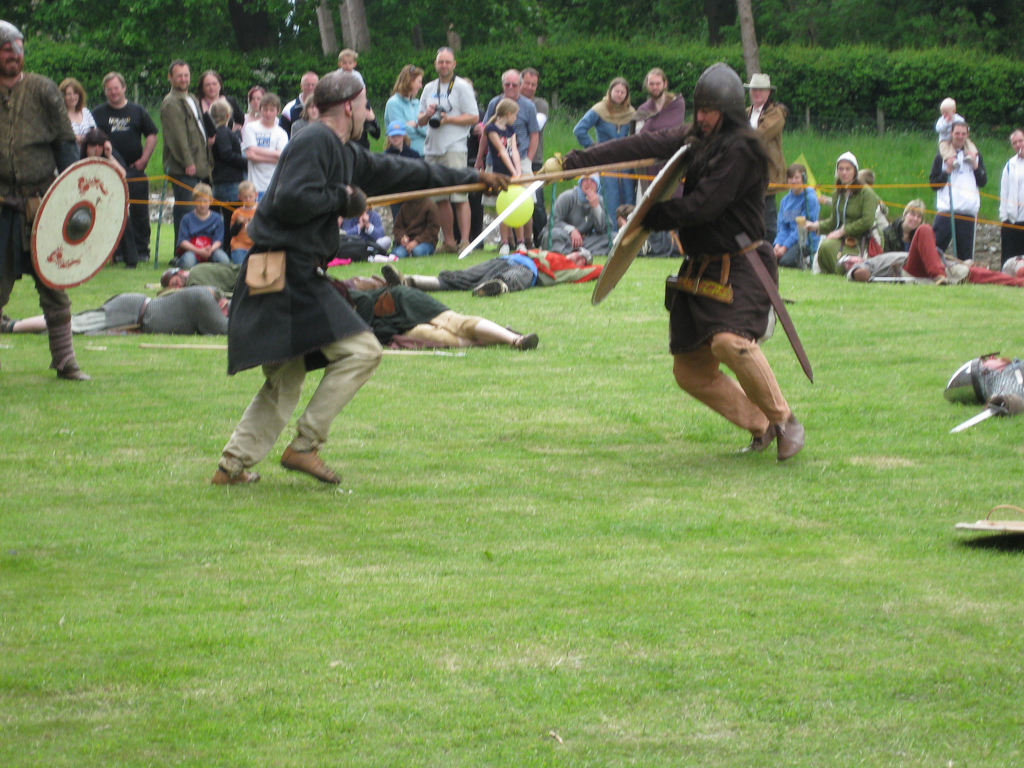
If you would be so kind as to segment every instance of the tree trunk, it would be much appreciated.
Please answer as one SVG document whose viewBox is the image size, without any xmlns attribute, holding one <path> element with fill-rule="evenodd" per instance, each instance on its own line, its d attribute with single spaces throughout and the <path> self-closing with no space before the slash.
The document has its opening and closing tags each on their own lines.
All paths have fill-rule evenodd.
<svg viewBox="0 0 1024 768">
<path fill-rule="evenodd" d="M 710 46 L 717 46 L 723 43 L 723 37 L 721 33 L 721 28 L 736 23 L 736 6 L 733 0 L 704 0 L 704 9 L 708 24 L 708 41 Z"/>
<path fill-rule="evenodd" d="M 742 46 L 748 81 L 751 75 L 761 72 L 758 47 L 751 4 L 751 0 L 736 0 L 738 14 L 741 31 Z"/>
<path fill-rule="evenodd" d="M 340 6 L 345 46 L 361 53 L 371 50 L 370 37 L 363 0 L 346 0 Z"/>
<path fill-rule="evenodd" d="M 316 11 L 318 20 L 323 53 L 326 55 L 336 54 L 339 50 L 336 36 L 335 27 L 330 8 L 326 0 L 322 0 Z"/>
<path fill-rule="evenodd" d="M 275 28 L 266 10 L 254 10 L 249 6 L 253 5 L 250 0 L 228 0 L 229 17 L 236 41 L 240 50 L 246 52 L 262 48 L 273 47 L 277 42 Z"/>
<path fill-rule="evenodd" d="M 424 43 L 421 28 L 419 24 L 415 24 L 412 29 L 411 36 L 413 45 L 416 50 L 422 50 L 424 47 Z"/>
<path fill-rule="evenodd" d="M 345 2 L 339 3 L 339 10 L 342 35 L 342 46 L 346 48 L 353 48 L 352 37 L 351 22 Z"/>
</svg>

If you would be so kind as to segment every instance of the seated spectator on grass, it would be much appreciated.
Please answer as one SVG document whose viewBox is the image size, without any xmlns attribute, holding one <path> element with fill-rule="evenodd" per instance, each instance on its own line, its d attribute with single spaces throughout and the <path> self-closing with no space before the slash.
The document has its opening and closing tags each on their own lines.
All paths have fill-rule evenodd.
<svg viewBox="0 0 1024 768">
<path fill-rule="evenodd" d="M 405 124 L 397 120 L 388 124 L 387 133 L 387 141 L 384 152 L 390 154 L 395 154 L 413 159 L 421 159 L 422 155 L 418 154 L 412 147 Z"/>
<path fill-rule="evenodd" d="M 213 200 L 211 187 L 204 183 L 198 183 L 193 191 L 194 209 L 183 217 L 176 252 L 178 256 L 176 266 L 187 269 L 199 263 L 211 261 L 225 264 L 230 262 L 230 258 L 222 248 L 224 237 L 223 219 L 218 215 L 213 214 L 210 209 Z"/>
<path fill-rule="evenodd" d="M 434 253 L 436 247 L 441 226 L 440 215 L 436 203 L 428 197 L 416 200 L 411 200 L 401 204 L 398 214 L 394 219 L 393 238 L 396 244 L 391 253 L 400 258 L 429 256 Z"/>
<path fill-rule="evenodd" d="M 651 231 L 641 250 L 636 256 L 641 257 L 667 258 L 681 256 L 679 248 L 676 243 L 677 236 L 674 231 Z M 616 215 L 616 232 L 626 225 L 628 219 L 635 209 L 635 204 L 624 204 L 617 207 Z"/>
<path fill-rule="evenodd" d="M 807 186 L 806 168 L 800 164 L 792 164 L 787 170 L 787 183 L 791 188 L 780 202 L 776 237 L 774 243 L 774 252 L 780 266 L 804 269 L 808 267 L 818 246 L 819 234 L 806 231 L 805 223 L 819 221 L 820 205 L 814 190 Z M 802 222 L 797 221 L 802 216 Z"/>
<path fill-rule="evenodd" d="M 391 130 L 395 121 L 404 126 L 409 140 L 408 146 L 422 158 L 427 127 L 419 125 L 418 118 L 420 110 L 419 93 L 423 84 L 424 70 L 410 63 L 402 68 L 394 86 L 392 96 L 388 99 L 385 109 L 385 123 L 388 127 L 388 138 L 392 136 Z"/>
<path fill-rule="evenodd" d="M 247 252 L 255 245 L 247 233 L 247 228 L 255 213 L 257 202 L 257 194 L 254 183 L 247 180 L 240 183 L 238 189 L 238 197 L 242 205 L 233 212 L 228 230 L 230 239 L 230 259 L 233 264 L 241 264 Z"/>
<path fill-rule="evenodd" d="M 260 108 L 260 121 L 249 121 L 243 129 L 241 147 L 248 161 L 248 180 L 255 184 L 259 200 L 269 186 L 281 154 L 288 141 L 288 134 L 276 123 L 280 107 L 280 99 L 274 94 L 263 95 Z"/>
<path fill-rule="evenodd" d="M 151 334 L 197 335 L 226 335 L 228 301 L 211 287 L 189 287 L 153 298 L 137 293 L 125 293 L 114 296 L 98 308 L 71 315 L 72 333 L 99 333 L 119 331 L 134 331 Z M 8 320 L 2 325 L 5 333 L 41 333 L 46 330 L 45 319 L 42 315 L 22 320 Z"/>
<path fill-rule="evenodd" d="M 595 143 L 590 134 L 591 129 L 595 131 L 596 144 L 628 136 L 631 122 L 636 112 L 630 102 L 629 84 L 625 78 L 616 77 L 611 82 L 604 98 L 587 111 L 573 129 L 573 133 L 581 147 L 587 148 Z M 616 211 L 620 204 L 633 204 L 635 200 L 635 182 L 631 179 L 615 177 L 606 177 L 603 184 L 605 211 Z"/>
<path fill-rule="evenodd" d="M 127 163 L 118 151 L 114 149 L 107 135 L 98 128 L 93 128 L 83 136 L 80 151 L 80 158 L 93 157 L 101 157 L 109 161 L 121 172 L 122 176 L 127 176 Z M 126 217 L 124 229 L 114 256 L 114 262 L 123 261 L 127 269 L 135 269 L 139 261 L 139 257 L 133 224 L 131 217 Z"/>
<path fill-rule="evenodd" d="M 343 219 L 341 227 L 346 235 L 374 243 L 385 253 L 390 249 L 392 238 L 386 235 L 382 220 L 379 214 L 370 208 L 368 208 L 358 217 Z"/>
<path fill-rule="evenodd" d="M 231 128 L 232 109 L 228 102 L 220 100 L 210 106 L 208 116 L 215 125 L 214 141 L 212 151 L 214 161 L 212 175 L 214 199 L 222 203 L 232 203 L 238 201 L 239 184 L 245 180 L 248 163 L 241 149 L 240 133 Z M 230 225 L 233 212 L 233 206 L 218 206 L 226 228 Z"/>
<path fill-rule="evenodd" d="M 541 243 L 550 243 L 553 251 L 563 253 L 585 249 L 591 253 L 607 254 L 609 250 L 609 240 L 605 212 L 600 195 L 600 177 L 595 173 L 580 179 L 576 187 L 561 193 L 553 205 L 548 226 L 541 234 Z"/>
<path fill-rule="evenodd" d="M 877 195 L 870 187 L 857 182 L 859 168 L 856 157 L 851 152 L 845 152 L 837 160 L 835 181 L 836 187 L 832 200 L 832 212 L 828 218 L 817 222 L 808 222 L 807 230 L 814 233 L 828 233 L 820 242 L 814 261 L 814 273 L 839 274 L 838 257 L 852 253 L 866 258 L 869 251 L 867 240 L 875 223 L 875 216 L 879 202 Z"/>
<path fill-rule="evenodd" d="M 901 217 L 891 224 L 883 233 L 885 252 L 865 260 L 855 254 L 841 258 L 841 265 L 850 280 L 865 282 L 884 277 L 893 278 L 906 277 L 918 282 L 928 282 L 942 285 L 963 283 L 980 284 L 996 284 L 1024 288 L 1024 278 L 1010 275 L 967 264 L 951 257 L 946 257 L 938 247 L 934 230 L 930 225 L 923 223 L 925 212 L 923 200 L 917 199 L 907 204 Z"/>
<path fill-rule="evenodd" d="M 536 249 L 524 252 L 520 251 L 486 261 L 461 271 L 442 271 L 438 276 L 404 275 L 393 265 L 385 265 L 381 271 L 389 285 L 405 285 L 427 291 L 470 291 L 476 296 L 492 296 L 539 287 L 545 287 L 568 283 L 582 283 L 599 278 L 602 266 L 592 264 L 592 255 L 584 249 L 565 254 Z"/>
</svg>

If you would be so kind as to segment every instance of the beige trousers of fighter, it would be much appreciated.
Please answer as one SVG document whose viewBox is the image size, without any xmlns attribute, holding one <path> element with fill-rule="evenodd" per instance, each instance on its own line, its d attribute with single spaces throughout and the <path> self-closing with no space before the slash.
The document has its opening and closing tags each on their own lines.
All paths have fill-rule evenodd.
<svg viewBox="0 0 1024 768">
<path fill-rule="evenodd" d="M 483 318 L 475 316 L 467 316 L 448 310 L 431 319 L 429 323 L 419 324 L 408 331 L 405 335 L 410 338 L 442 344 L 452 347 L 470 346 L 490 340 L 480 336 L 476 331 Z"/>
<path fill-rule="evenodd" d="M 365 382 L 372 376 L 382 357 L 382 347 L 371 332 L 362 332 L 334 342 L 320 349 L 329 362 L 322 379 L 297 424 L 297 436 L 291 445 L 295 450 L 306 451 L 318 448 L 327 440 L 332 422 Z M 278 364 L 262 366 L 266 381 L 247 408 L 224 449 L 225 458 L 221 463 L 229 473 L 254 466 L 267 455 L 287 424 L 298 403 L 306 373 L 304 359 L 300 357 Z"/>
<path fill-rule="evenodd" d="M 723 332 L 714 335 L 709 343 L 691 352 L 674 355 L 674 374 L 679 387 L 733 423 L 757 436 L 763 435 L 769 424 L 784 424 L 792 413 L 782 394 L 774 375 L 758 344 L 735 334 Z M 720 364 L 724 364 L 737 375 L 735 380 L 721 372 Z"/>
</svg>

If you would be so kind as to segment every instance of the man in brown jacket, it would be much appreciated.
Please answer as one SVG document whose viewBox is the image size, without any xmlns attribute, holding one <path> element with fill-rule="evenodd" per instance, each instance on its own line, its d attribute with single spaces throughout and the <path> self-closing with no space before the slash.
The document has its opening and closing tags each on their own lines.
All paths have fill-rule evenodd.
<svg viewBox="0 0 1024 768">
<path fill-rule="evenodd" d="M 750 83 L 743 85 L 750 93 L 751 106 L 747 111 L 751 127 L 755 129 L 767 152 L 769 159 L 769 185 L 786 185 L 786 167 L 782 147 L 782 133 L 788 112 L 785 106 L 775 102 L 773 93 L 776 89 L 771 83 L 768 74 L 753 74 L 750 79 Z M 777 230 L 776 187 L 770 186 L 765 197 L 765 219 L 766 239 L 773 243 Z"/>
<path fill-rule="evenodd" d="M 391 252 L 400 258 L 428 256 L 434 253 L 441 227 L 440 215 L 436 204 L 428 198 L 403 202 L 394 222 L 393 231 L 394 246 Z"/>
<path fill-rule="evenodd" d="M 202 113 L 198 100 L 188 92 L 190 81 L 190 67 L 184 60 L 174 60 L 169 69 L 170 91 L 163 100 L 160 113 L 164 140 L 163 151 L 163 164 L 165 172 L 175 182 L 173 191 L 175 200 L 173 211 L 175 242 L 177 242 L 181 220 L 191 208 L 177 203 L 192 201 L 192 188 L 199 182 L 210 183 L 212 156 L 202 120 Z"/>
</svg>

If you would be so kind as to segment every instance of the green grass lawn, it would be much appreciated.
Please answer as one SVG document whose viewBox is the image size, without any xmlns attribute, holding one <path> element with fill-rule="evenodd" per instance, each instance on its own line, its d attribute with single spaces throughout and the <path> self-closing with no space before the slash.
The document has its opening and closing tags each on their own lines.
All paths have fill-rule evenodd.
<svg viewBox="0 0 1024 768">
<path fill-rule="evenodd" d="M 476 348 L 461 356 L 389 356 L 337 422 L 324 456 L 345 478 L 337 491 L 277 466 L 291 427 L 259 469 L 264 480 L 252 489 L 209 486 L 220 450 L 261 380 L 254 370 L 228 379 L 223 351 L 140 349 L 138 336 L 77 337 L 75 349 L 92 383 L 58 382 L 51 371 L 44 336 L 2 336 L 0 575 L 0 766 L 751 766 L 1020 766 L 1020 681 L 1023 653 L 1021 539 L 954 533 L 955 522 L 981 518 L 996 503 L 1021 503 L 1022 420 L 993 419 L 955 436 L 948 430 L 980 409 L 946 404 L 941 388 L 960 363 L 985 351 L 1021 352 L 1021 291 L 1006 288 L 865 285 L 786 271 L 781 286 L 815 369 L 815 384 L 805 380 L 781 332 L 765 348 L 790 403 L 807 428 L 806 450 L 783 466 L 770 455 L 737 455 L 747 437 L 679 391 L 671 381 L 661 287 L 674 262 L 640 259 L 601 307 L 589 306 L 590 286 L 569 286 L 486 299 L 446 293 L 451 307 L 541 334 L 535 353 Z M 71 293 L 78 311 L 153 279 L 152 272 L 110 268 Z M 35 313 L 35 291 L 21 283 L 7 311 L 14 317 Z M 427 274 L 456 265 L 452 256 L 415 262 Z M 333 270 L 341 276 L 371 273 L 366 267 Z M 211 341 L 151 336 L 150 342 Z"/>
</svg>

